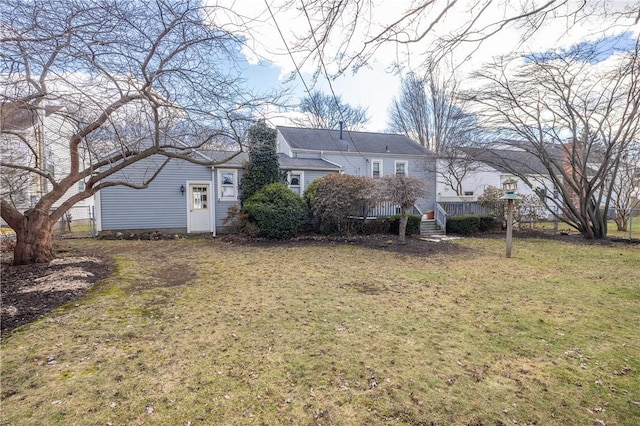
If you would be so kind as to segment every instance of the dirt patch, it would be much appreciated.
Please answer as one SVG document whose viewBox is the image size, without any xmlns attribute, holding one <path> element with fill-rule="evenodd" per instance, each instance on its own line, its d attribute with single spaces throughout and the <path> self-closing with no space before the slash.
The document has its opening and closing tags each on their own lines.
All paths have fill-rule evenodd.
<svg viewBox="0 0 640 426">
<path fill-rule="evenodd" d="M 3 250 L 0 268 L 2 277 L 1 296 L 1 329 L 0 333 L 3 337 L 16 328 L 34 320 L 62 305 L 71 301 L 86 293 L 89 288 L 111 273 L 112 267 L 109 261 L 91 256 L 83 256 L 73 253 L 61 253 L 65 256 L 58 258 L 48 264 L 25 265 L 15 266 L 11 265 L 12 251 Z"/>
</svg>

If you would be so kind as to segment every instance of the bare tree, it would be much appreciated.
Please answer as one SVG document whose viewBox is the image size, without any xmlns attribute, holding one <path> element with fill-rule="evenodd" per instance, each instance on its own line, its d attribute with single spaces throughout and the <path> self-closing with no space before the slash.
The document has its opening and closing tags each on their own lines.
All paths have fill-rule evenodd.
<svg viewBox="0 0 640 426">
<path fill-rule="evenodd" d="M 563 19 L 568 27 L 582 21 L 586 16 L 598 13 L 616 18 L 625 24 L 636 19 L 638 9 L 631 4 L 623 10 L 612 11 L 605 0 L 593 0 L 582 2 L 574 2 L 567 0 L 550 0 L 543 2 L 494 2 L 490 0 L 447 1 L 429 0 L 410 3 L 387 21 L 380 22 L 373 10 L 379 5 L 371 0 L 286 0 L 281 7 L 288 10 L 296 8 L 301 10 L 301 18 L 308 21 L 309 31 L 299 36 L 299 41 L 290 49 L 304 55 L 300 63 L 316 62 L 326 75 L 326 63 L 338 67 L 334 75 L 339 75 L 350 69 L 356 70 L 368 64 L 375 55 L 384 45 L 395 45 L 399 63 L 406 59 L 403 55 L 408 54 L 404 48 L 411 45 L 419 45 L 426 64 L 438 62 L 463 45 L 472 46 L 476 49 L 485 41 L 511 26 L 516 26 L 522 31 L 521 41 L 528 39 L 547 21 L 553 18 Z M 438 27 L 446 25 L 446 31 L 439 36 L 433 37 Z M 451 16 L 467 16 L 467 19 L 447 19 Z"/>
<path fill-rule="evenodd" d="M 241 42 L 230 32 L 209 22 L 217 6 L 205 7 L 192 0 L 159 0 L 152 2 L 114 2 L 106 0 L 15 0 L 3 6 L 0 18 L 2 52 L 0 56 L 0 97 L 3 117 L 26 115 L 30 123 L 23 129 L 2 125 L 2 141 L 16 145 L 21 156 L 1 156 L 2 174 L 27 172 L 36 196 L 29 210 L 21 212 L 11 194 L 2 196 L 2 218 L 16 231 L 17 243 L 14 253 L 14 263 L 19 264 L 50 261 L 55 255 L 52 240 L 52 225 L 74 204 L 108 186 L 125 185 L 135 188 L 145 188 L 171 159 L 212 164 L 192 154 L 198 147 L 219 139 L 235 141 L 237 149 L 241 149 L 241 135 L 235 130 L 267 99 L 245 91 L 236 66 Z M 129 166 L 147 158 L 154 165 L 143 182 L 114 179 Z M 79 181 L 85 182 L 83 190 L 75 190 Z"/>
<path fill-rule="evenodd" d="M 625 156 L 640 135 L 640 61 L 638 57 L 640 41 L 636 40 L 634 48 L 628 52 L 615 54 L 606 60 L 602 60 L 603 53 L 597 43 L 581 45 L 567 51 L 552 52 L 509 60 L 504 59 L 480 74 L 488 83 L 475 99 L 484 107 L 484 116 L 489 124 L 502 132 L 507 138 L 523 141 L 516 146 L 533 154 L 544 164 L 554 188 L 540 194 L 548 204 L 557 206 L 560 218 L 589 238 L 604 238 L 607 233 L 607 211 L 612 204 L 614 188 L 620 179 Z M 526 181 L 527 177 L 515 169 L 510 171 Z M 514 72 L 507 77 L 509 67 Z"/>
<path fill-rule="evenodd" d="M 319 91 L 313 91 L 301 100 L 300 107 L 301 112 L 306 113 L 306 118 L 295 120 L 298 125 L 314 128 L 334 129 L 338 129 L 342 121 L 344 129 L 355 130 L 361 129 L 369 120 L 367 113 L 367 109 L 359 106 L 353 107 L 342 101 L 342 97 L 325 94 Z"/>
<path fill-rule="evenodd" d="M 464 100 L 458 95 L 459 85 L 453 76 L 443 78 L 432 68 L 425 77 L 419 77 L 411 72 L 403 78 L 400 95 L 393 100 L 389 113 L 389 126 L 394 131 L 403 133 L 416 140 L 422 145 L 436 153 L 438 161 L 438 180 L 454 190 L 457 195 L 463 195 L 462 182 L 468 173 L 476 169 L 476 162 L 464 153 L 463 149 L 478 145 L 482 138 L 482 129 L 473 115 L 464 111 Z"/>
<path fill-rule="evenodd" d="M 629 220 L 634 210 L 640 207 L 640 143 L 636 142 L 627 155 L 624 157 L 619 169 L 619 175 L 612 187 L 612 205 L 615 211 L 615 215 L 614 219 L 618 231 L 627 231 Z"/>
<path fill-rule="evenodd" d="M 391 176 L 386 176 L 381 179 L 379 183 L 382 198 L 400 206 L 401 212 L 401 216 L 399 226 L 399 240 L 403 245 L 406 241 L 406 229 L 410 210 L 414 205 L 417 199 L 426 195 L 426 183 L 422 179 L 400 175 L 395 175 Z"/>
</svg>

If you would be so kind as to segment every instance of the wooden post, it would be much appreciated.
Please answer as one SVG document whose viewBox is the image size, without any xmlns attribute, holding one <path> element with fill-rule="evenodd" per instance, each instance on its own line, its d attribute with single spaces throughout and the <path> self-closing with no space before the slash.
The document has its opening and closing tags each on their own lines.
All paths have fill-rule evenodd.
<svg viewBox="0 0 640 426">
<path fill-rule="evenodd" d="M 507 223 L 506 246 L 506 258 L 510 258 L 512 249 L 512 234 L 513 212 L 513 207 L 514 199 L 507 199 Z"/>
</svg>

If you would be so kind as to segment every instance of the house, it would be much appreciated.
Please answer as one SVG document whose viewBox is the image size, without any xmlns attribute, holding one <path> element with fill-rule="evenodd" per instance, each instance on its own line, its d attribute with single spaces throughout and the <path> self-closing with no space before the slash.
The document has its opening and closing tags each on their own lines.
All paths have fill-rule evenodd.
<svg viewBox="0 0 640 426">
<path fill-rule="evenodd" d="M 42 196 L 52 189 L 51 182 L 42 174 L 24 171 L 24 167 L 49 173 L 55 180 L 69 173 L 69 138 L 73 131 L 71 122 L 68 118 L 64 107 L 53 104 L 46 104 L 35 106 L 25 103 L 11 102 L 0 104 L 0 154 L 3 162 L 12 165 L 2 168 L 2 195 L 4 199 L 10 200 L 19 211 L 24 211 L 34 206 Z M 77 203 L 71 213 L 76 221 L 89 219 L 93 203 L 93 196 Z M 69 198 L 84 189 L 82 181 L 78 186 L 69 190 L 54 204 L 53 208 L 58 207 Z"/>
<path fill-rule="evenodd" d="M 542 195 L 558 198 L 558 193 L 549 177 L 548 171 L 538 156 L 509 144 L 495 144 L 487 147 L 475 148 L 467 148 L 462 150 L 463 158 L 458 161 L 457 166 L 448 160 L 438 160 L 437 197 L 438 203 L 444 204 L 451 203 L 476 202 L 488 187 L 502 188 L 503 182 L 511 178 L 518 182 L 518 193 L 522 195 Z M 548 209 L 554 208 L 550 203 Z"/>
<path fill-rule="evenodd" d="M 224 232 L 228 208 L 239 204 L 239 183 L 243 175 L 247 154 L 215 150 L 198 152 L 200 160 L 220 162 L 214 166 L 204 166 L 181 160 L 172 160 L 144 190 L 135 190 L 126 186 L 111 186 L 100 191 L 96 200 L 98 231 L 146 230 L 159 230 L 182 233 Z M 290 127 L 277 127 L 277 150 L 281 169 L 287 173 L 288 187 L 301 195 L 312 181 L 329 173 L 340 173 L 377 178 L 390 174 L 403 174 L 413 176 L 423 176 L 432 186 L 429 196 L 416 202 L 416 208 L 421 214 L 435 206 L 435 163 L 430 152 L 404 135 Z M 155 171 L 154 161 L 161 161 L 152 158 L 128 167 L 112 179 L 125 179 L 140 182 Z"/>
</svg>

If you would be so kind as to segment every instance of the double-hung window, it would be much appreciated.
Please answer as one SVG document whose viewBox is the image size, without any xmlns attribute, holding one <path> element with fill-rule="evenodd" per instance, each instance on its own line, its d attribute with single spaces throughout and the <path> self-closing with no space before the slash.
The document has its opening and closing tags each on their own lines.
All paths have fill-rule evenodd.
<svg viewBox="0 0 640 426">
<path fill-rule="evenodd" d="M 302 195 L 304 188 L 304 172 L 300 171 L 290 171 L 289 174 L 289 188 L 298 195 Z"/>
<path fill-rule="evenodd" d="M 382 177 L 383 175 L 383 164 L 382 160 L 372 160 L 371 163 L 371 174 L 372 178 L 376 179 Z"/>
<path fill-rule="evenodd" d="M 218 172 L 218 190 L 219 199 L 222 200 L 235 201 L 238 197 L 238 193 L 237 170 L 233 169 L 219 169 Z"/>
<path fill-rule="evenodd" d="M 395 161 L 395 173 L 396 175 L 407 176 L 408 174 L 408 162 L 406 161 Z"/>
</svg>

